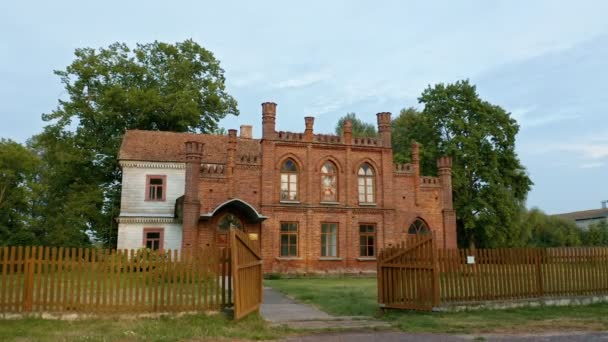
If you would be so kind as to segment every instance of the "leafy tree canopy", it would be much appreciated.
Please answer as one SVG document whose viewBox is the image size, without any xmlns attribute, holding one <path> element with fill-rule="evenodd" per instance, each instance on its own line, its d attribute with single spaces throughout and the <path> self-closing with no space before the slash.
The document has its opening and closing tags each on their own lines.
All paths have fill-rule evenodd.
<svg viewBox="0 0 608 342">
<path fill-rule="evenodd" d="M 427 174 L 436 174 L 436 159 L 443 155 L 453 156 L 453 176 L 454 206 L 457 211 L 459 243 L 466 245 L 473 243 L 485 247 L 521 245 L 525 243 L 521 226 L 516 223 L 519 214 L 523 207 L 526 196 L 532 184 L 515 152 L 515 138 L 519 128 L 515 120 L 502 108 L 480 99 L 474 86 L 467 80 L 449 84 L 439 84 L 425 89 L 419 99 L 424 108 L 421 113 L 411 108 L 403 110 L 393 123 L 393 146 L 397 158 L 407 161 L 410 157 L 410 141 L 415 140 L 422 144 L 421 164 L 423 172 Z"/>
<path fill-rule="evenodd" d="M 211 132 L 219 130 L 217 122 L 229 114 L 238 115 L 237 102 L 226 93 L 224 71 L 212 53 L 190 39 L 176 44 L 157 42 L 136 45 L 133 49 L 119 42 L 101 49 L 83 48 L 75 50 L 75 60 L 64 70 L 54 71 L 61 79 L 68 96 L 60 100 L 57 109 L 42 118 L 49 123 L 41 134 L 33 138 L 30 144 L 41 156 L 46 166 L 42 178 L 46 193 L 41 197 L 46 206 L 41 206 L 41 224 L 56 226 L 55 231 L 73 244 L 80 244 L 84 231 L 92 231 L 106 243 L 112 245 L 115 241 L 116 224 L 114 220 L 119 211 L 121 173 L 117 163 L 117 154 L 123 134 L 128 129 L 162 130 L 181 132 Z"/>
<path fill-rule="evenodd" d="M 343 133 L 343 126 L 345 121 L 350 120 L 352 124 L 352 133 L 353 137 L 376 137 L 378 134 L 376 128 L 373 124 L 367 123 L 358 118 L 355 113 L 347 113 L 344 117 L 340 118 L 335 128 L 335 134 L 341 136 Z"/>
<path fill-rule="evenodd" d="M 581 232 L 574 222 L 566 220 L 553 216 L 548 215 L 536 208 L 532 208 L 534 209 L 522 211 L 521 215 L 517 223 L 521 227 L 527 246 L 534 247 L 550 247 L 577 246 L 581 245 Z"/>
<path fill-rule="evenodd" d="M 0 139 L 0 245 L 26 245 L 34 243 L 36 235 L 32 227 L 31 217 L 33 193 L 36 189 L 36 176 L 41 163 L 33 152 L 12 140 Z"/>
<path fill-rule="evenodd" d="M 584 245 L 589 246 L 608 246 L 608 221 L 604 220 L 597 223 L 589 225 L 589 226 L 586 230 L 582 230 L 582 241 Z"/>
</svg>

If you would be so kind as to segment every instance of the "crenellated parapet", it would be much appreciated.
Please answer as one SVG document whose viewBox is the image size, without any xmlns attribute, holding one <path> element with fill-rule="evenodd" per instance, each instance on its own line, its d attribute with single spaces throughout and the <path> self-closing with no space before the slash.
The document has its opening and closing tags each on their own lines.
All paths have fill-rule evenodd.
<svg viewBox="0 0 608 342">
<path fill-rule="evenodd" d="M 297 133 L 285 131 L 281 131 L 277 133 L 277 138 L 278 140 L 287 141 L 294 141 L 299 142 L 304 141 L 304 134 L 302 133 Z"/>
<path fill-rule="evenodd" d="M 421 178 L 420 176 L 420 185 L 424 187 L 439 187 L 441 186 L 440 179 L 437 177 L 426 176 L 422 176 Z"/>
<path fill-rule="evenodd" d="M 342 137 L 334 135 L 319 134 L 315 134 L 313 138 L 313 142 L 319 143 L 332 144 L 339 144 L 343 143 Z"/>
<path fill-rule="evenodd" d="M 225 176 L 226 172 L 226 168 L 224 164 L 201 164 L 200 172 L 200 176 L 203 177 L 221 177 Z"/>
<path fill-rule="evenodd" d="M 261 156 L 258 154 L 240 154 L 237 160 L 238 165 L 239 164 L 248 164 L 257 165 L 261 163 Z"/>
<path fill-rule="evenodd" d="M 353 145 L 362 146 L 381 146 L 381 142 L 379 139 L 370 137 L 353 137 L 352 142 Z"/>
<path fill-rule="evenodd" d="M 395 163 L 394 166 L 394 170 L 395 174 L 408 174 L 413 175 L 415 171 L 414 165 L 410 163 L 398 164 L 400 163 Z"/>
</svg>

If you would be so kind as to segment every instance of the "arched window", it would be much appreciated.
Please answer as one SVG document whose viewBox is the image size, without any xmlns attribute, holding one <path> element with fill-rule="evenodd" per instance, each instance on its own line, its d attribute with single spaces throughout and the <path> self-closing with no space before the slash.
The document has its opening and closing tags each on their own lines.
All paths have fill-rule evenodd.
<svg viewBox="0 0 608 342">
<path fill-rule="evenodd" d="M 425 222 L 420 219 L 416 219 L 410 226 L 408 230 L 408 234 L 429 234 L 430 230 Z"/>
<path fill-rule="evenodd" d="M 280 199 L 284 201 L 298 201 L 297 187 L 298 175 L 296 163 L 292 159 L 288 159 L 281 165 L 281 190 Z"/>
<path fill-rule="evenodd" d="M 375 177 L 373 168 L 368 163 L 364 163 L 358 170 L 358 185 L 359 203 L 375 203 L 374 179 Z"/>
<path fill-rule="evenodd" d="M 321 201 L 326 202 L 337 202 L 338 198 L 337 193 L 337 174 L 335 165 L 332 162 L 328 161 L 324 163 L 321 169 Z"/>
<path fill-rule="evenodd" d="M 221 232 L 228 232 L 230 228 L 242 229 L 242 223 L 238 217 L 233 214 L 229 213 L 225 215 L 219 220 L 218 226 L 218 230 Z"/>
</svg>

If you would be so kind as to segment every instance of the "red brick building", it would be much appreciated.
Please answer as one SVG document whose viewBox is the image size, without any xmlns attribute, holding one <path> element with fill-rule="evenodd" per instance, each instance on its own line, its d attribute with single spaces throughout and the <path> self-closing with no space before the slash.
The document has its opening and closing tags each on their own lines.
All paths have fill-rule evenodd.
<svg viewBox="0 0 608 342">
<path fill-rule="evenodd" d="M 375 257 L 379 248 L 401 241 L 408 234 L 436 231 L 440 247 L 456 248 L 455 213 L 452 206 L 451 161 L 447 156 L 438 160 L 439 178 L 420 176 L 418 145 L 412 144 L 413 164 L 394 164 L 391 146 L 390 113 L 377 113 L 379 138 L 353 138 L 350 122 L 345 123 L 343 136 L 314 134 L 314 117 L 306 117 L 304 133 L 276 132 L 276 103 L 262 103 L 262 139 L 252 139 L 251 126 L 241 126 L 240 137 L 234 129 L 226 136 L 148 131 L 128 131 L 124 137 L 119 156 L 123 172 L 123 188 L 118 243 L 118 248 L 190 248 L 197 246 L 226 243 L 226 231 L 231 227 L 241 228 L 260 243 L 265 272 L 355 272 L 375 270 Z"/>
</svg>

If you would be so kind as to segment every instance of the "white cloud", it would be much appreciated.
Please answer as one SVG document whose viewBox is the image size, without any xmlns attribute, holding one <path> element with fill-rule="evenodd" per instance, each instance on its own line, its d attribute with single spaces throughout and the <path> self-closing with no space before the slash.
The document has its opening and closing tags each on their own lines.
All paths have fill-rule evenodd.
<svg viewBox="0 0 608 342">
<path fill-rule="evenodd" d="M 330 77 L 329 73 L 321 71 L 309 73 L 298 77 L 282 81 L 277 84 L 277 87 L 281 89 L 305 87 L 325 80 Z"/>
<path fill-rule="evenodd" d="M 581 158 L 587 160 L 600 160 L 608 157 L 608 143 L 585 141 L 582 142 L 560 143 L 545 142 L 533 144 L 527 144 L 522 148 L 526 151 L 536 154 L 543 154 L 557 152 L 565 152 L 576 153 Z M 598 163 L 595 163 L 589 163 L 589 165 Z"/>
<path fill-rule="evenodd" d="M 538 113 L 538 106 L 525 107 L 517 108 L 511 111 L 512 116 L 522 128 L 530 128 L 537 127 L 559 122 L 581 118 L 581 114 L 572 113 L 572 111 L 563 109 L 561 113 L 556 113 L 546 114 Z"/>
<path fill-rule="evenodd" d="M 252 72 L 254 73 L 249 73 L 242 75 L 237 75 L 234 77 L 234 81 L 230 81 L 229 77 L 227 83 L 231 83 L 236 87 L 245 87 L 250 86 L 254 84 L 259 83 L 263 80 L 264 80 L 264 74 L 260 72 Z"/>
<path fill-rule="evenodd" d="M 580 168 L 585 169 L 601 167 L 602 166 L 606 164 L 603 162 L 591 162 L 593 163 L 588 163 L 582 164 L 581 163 Z"/>
</svg>

